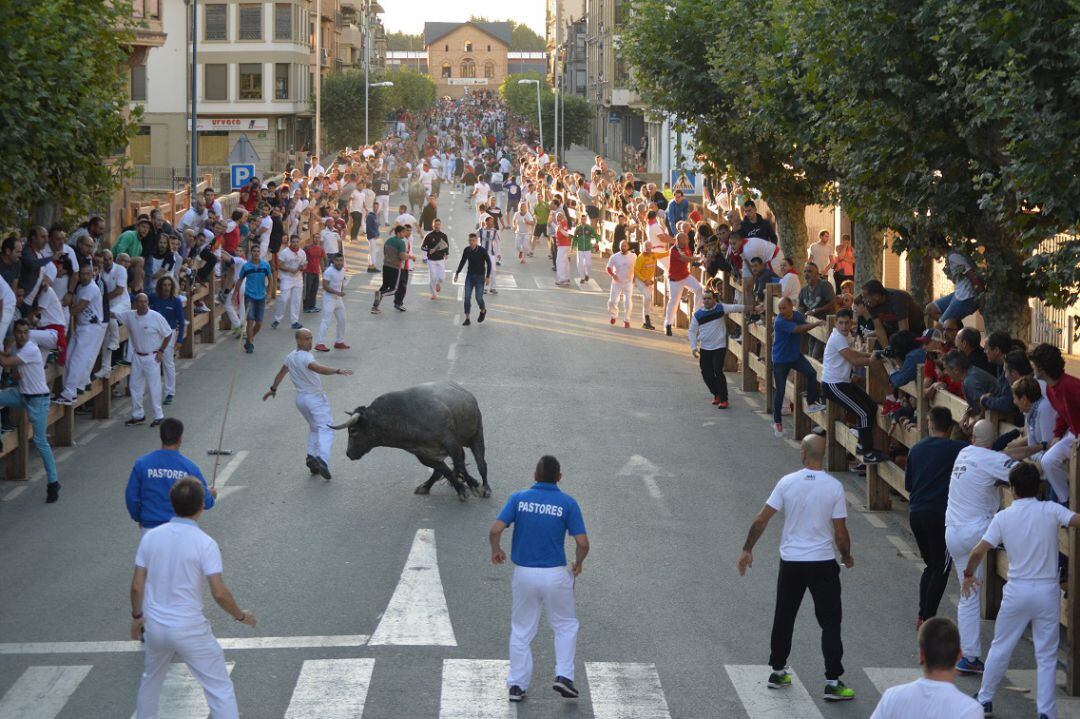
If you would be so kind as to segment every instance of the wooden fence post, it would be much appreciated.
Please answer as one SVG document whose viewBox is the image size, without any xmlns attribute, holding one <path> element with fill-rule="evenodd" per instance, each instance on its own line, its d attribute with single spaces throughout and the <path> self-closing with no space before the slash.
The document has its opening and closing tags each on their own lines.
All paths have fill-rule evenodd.
<svg viewBox="0 0 1080 719">
<path fill-rule="evenodd" d="M 217 280 L 213 272 L 211 273 L 208 284 L 208 293 L 204 302 L 209 311 L 207 324 L 203 326 L 201 342 L 214 344 L 216 337 L 216 332 L 218 305 L 217 300 Z"/>
<path fill-rule="evenodd" d="M 929 410 L 928 403 L 924 397 L 925 391 L 925 369 L 923 365 L 918 365 L 916 372 L 916 427 L 920 440 L 929 435 L 927 414 Z"/>
<path fill-rule="evenodd" d="M 765 371 L 764 383 L 765 387 L 765 409 L 770 411 L 773 404 L 774 396 L 777 391 L 783 396 L 786 391 L 786 387 L 776 387 L 773 375 L 772 346 L 774 339 L 774 321 L 776 314 L 775 304 L 781 287 L 773 282 L 766 286 L 764 315 L 766 342 L 762 348 L 763 360 Z M 796 411 L 798 411 L 798 400 L 796 396 Z"/>
<path fill-rule="evenodd" d="M 188 294 L 187 301 L 184 307 L 185 318 L 185 322 L 187 329 L 185 338 L 180 347 L 180 356 L 185 359 L 191 359 L 195 357 L 194 342 L 194 302 L 195 289 L 194 285 Z"/>
<path fill-rule="evenodd" d="M 750 347 L 753 339 L 750 333 L 749 310 L 742 312 L 740 324 L 741 335 L 740 339 L 741 345 L 740 367 L 742 383 L 741 381 L 741 388 L 744 392 L 757 391 L 758 389 L 757 380 L 756 376 L 750 366 Z M 748 298 L 744 298 L 744 304 Z"/>
</svg>

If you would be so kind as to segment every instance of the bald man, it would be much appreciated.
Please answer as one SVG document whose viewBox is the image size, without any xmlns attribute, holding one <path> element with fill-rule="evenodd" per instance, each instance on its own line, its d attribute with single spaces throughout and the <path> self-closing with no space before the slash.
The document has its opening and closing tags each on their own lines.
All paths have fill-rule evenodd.
<svg viewBox="0 0 1080 719">
<path fill-rule="evenodd" d="M 278 387 L 287 373 L 297 390 L 295 405 L 309 425 L 306 464 L 312 475 L 318 474 L 327 480 L 331 479 L 329 461 L 335 432 L 329 426 L 332 421 L 331 409 L 319 375 L 352 375 L 353 371 L 349 369 L 334 368 L 319 364 L 312 355 L 313 337 L 309 329 L 298 329 L 295 334 L 296 349 L 287 355 L 269 390 L 263 397 L 264 401 L 275 396 Z"/>
<path fill-rule="evenodd" d="M 985 534 L 1000 505 L 999 487 L 1009 485 L 1009 471 L 1018 462 L 1005 454 L 991 449 L 996 435 L 994 423 L 983 418 L 974 424 L 972 436 L 972 444 L 961 450 L 955 459 L 950 479 L 945 519 L 945 537 L 946 545 L 962 584 L 966 578 L 969 555 Z M 985 667 L 981 658 L 980 619 L 980 601 L 978 595 L 961 596 L 957 609 L 957 623 L 960 635 L 962 656 L 955 667 L 962 674 L 982 674 Z M 981 583 L 984 573 L 984 563 L 980 563 L 971 574 Z"/>
<path fill-rule="evenodd" d="M 140 292 L 135 299 L 135 310 L 128 309 L 115 315 L 117 322 L 127 327 L 132 357 L 129 385 L 132 405 L 131 418 L 125 422 L 126 427 L 142 424 L 145 420 L 143 401 L 144 390 L 148 388 L 154 417 L 150 427 L 158 427 L 163 420 L 161 369 L 165 351 L 171 351 L 172 329 L 163 315 L 149 308 L 148 295 Z"/>
<path fill-rule="evenodd" d="M 826 684 L 823 695 L 825 701 L 854 700 L 855 692 L 841 681 L 843 648 L 840 631 L 842 614 L 840 572 L 836 557 L 837 550 L 843 563 L 848 569 L 854 566 L 846 522 L 845 496 L 841 483 L 822 469 L 826 445 L 823 438 L 811 433 L 801 440 L 802 468 L 781 478 L 752 524 L 738 563 L 739 574 L 743 577 L 753 561 L 752 550 L 773 516 L 782 510 L 785 514 L 780 547 L 781 556 L 771 642 L 769 687 L 775 689 L 789 688 L 792 683 L 790 668 L 787 664 L 796 616 L 805 592 L 810 590 L 822 635 L 821 644 L 825 661 Z"/>
</svg>

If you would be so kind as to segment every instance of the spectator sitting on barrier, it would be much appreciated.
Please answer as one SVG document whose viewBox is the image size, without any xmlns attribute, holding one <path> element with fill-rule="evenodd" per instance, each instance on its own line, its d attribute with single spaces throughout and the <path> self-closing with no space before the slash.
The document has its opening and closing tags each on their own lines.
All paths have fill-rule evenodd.
<svg viewBox="0 0 1080 719">
<path fill-rule="evenodd" d="M 753 296 L 757 304 L 763 303 L 765 299 L 767 285 L 773 283 L 778 283 L 779 279 L 769 266 L 765 265 L 760 258 L 755 257 L 750 260 L 750 271 L 753 282 Z M 749 321 L 754 322 L 760 320 L 760 314 L 754 314 L 749 317 Z"/>
<path fill-rule="evenodd" d="M 995 368 L 990 362 L 981 346 L 981 333 L 973 327 L 964 327 L 956 334 L 956 349 L 963 353 L 973 365 L 995 377 Z"/>
<path fill-rule="evenodd" d="M 1011 442 L 1003 451 L 1012 458 L 1038 462 L 1054 439 L 1054 426 L 1057 420 L 1057 414 L 1044 394 L 1040 382 L 1032 376 L 1022 376 L 1014 382 L 1011 388 L 1013 402 L 1024 415 L 1024 428 L 1022 434 Z"/>
<path fill-rule="evenodd" d="M 743 217 L 740 227 L 740 232 L 743 237 L 750 238 L 760 238 L 777 245 L 777 235 L 771 223 L 759 214 L 754 201 L 748 199 L 742 204 Z"/>
<path fill-rule="evenodd" d="M 783 438 L 782 412 L 789 372 L 793 371 L 803 374 L 806 379 L 807 413 L 811 414 L 823 411 L 827 408 L 820 400 L 816 371 L 801 351 L 800 342 L 801 336 L 824 324 L 821 320 L 808 322 L 806 317 L 795 311 L 791 298 L 782 298 L 779 303 L 777 316 L 774 321 L 774 333 L 771 351 L 774 386 L 773 417 L 774 436 Z"/>
<path fill-rule="evenodd" d="M 825 348 L 821 381 L 825 397 L 840 404 L 844 409 L 855 416 L 859 442 L 857 449 L 861 451 L 863 463 L 869 465 L 884 462 L 885 456 L 874 449 L 874 431 L 877 406 L 873 399 L 860 387 L 851 381 L 852 370 L 856 366 L 865 367 L 879 359 L 879 355 L 857 351 L 851 347 L 851 332 L 854 322 L 853 313 L 849 310 L 839 310 L 836 315 L 836 323 Z"/>
<path fill-rule="evenodd" d="M 996 380 L 992 375 L 972 364 L 968 356 L 958 349 L 946 353 L 943 361 L 946 373 L 956 382 L 961 383 L 963 395 L 967 403 L 967 409 L 960 424 L 968 430 L 975 420 L 982 416 L 983 411 L 979 401 L 982 395 L 993 391 L 996 385 Z"/>
<path fill-rule="evenodd" d="M 974 263 L 966 255 L 945 246 L 939 246 L 930 251 L 934 259 L 945 259 L 945 273 L 954 284 L 955 291 L 926 305 L 925 312 L 928 322 L 938 326 L 945 319 L 954 318 L 962 322 L 967 317 L 976 312 L 979 306 L 976 289 L 978 277 Z"/>
<path fill-rule="evenodd" d="M 823 279 L 816 263 L 809 260 L 804 267 L 803 274 L 806 283 L 799 293 L 798 298 L 798 309 L 808 316 L 817 319 L 823 319 L 835 311 L 839 303 L 832 285 Z"/>
<path fill-rule="evenodd" d="M 987 343 L 987 357 L 997 370 L 997 386 L 995 391 L 980 397 L 980 404 L 984 409 L 1001 414 L 1005 420 L 1015 424 L 1021 424 L 1022 417 L 1012 398 L 1012 386 L 1020 377 L 1032 374 L 1033 370 L 1023 350 L 1012 350 L 1012 342 L 1006 332 L 994 332 L 989 337 Z"/>
<path fill-rule="evenodd" d="M 907 330 L 918 336 L 926 330 L 923 315 L 923 308 L 918 305 L 909 293 L 898 289 L 886 289 L 879 280 L 870 280 L 862 285 L 862 295 L 874 322 L 875 333 L 880 347 L 888 346 L 891 336 L 901 330 Z"/>
<path fill-rule="evenodd" d="M 780 266 L 781 271 L 779 280 L 780 288 L 780 297 L 789 299 L 793 302 L 798 301 L 801 289 L 801 284 L 797 270 L 792 259 L 788 257 L 784 257 L 781 261 Z"/>
</svg>

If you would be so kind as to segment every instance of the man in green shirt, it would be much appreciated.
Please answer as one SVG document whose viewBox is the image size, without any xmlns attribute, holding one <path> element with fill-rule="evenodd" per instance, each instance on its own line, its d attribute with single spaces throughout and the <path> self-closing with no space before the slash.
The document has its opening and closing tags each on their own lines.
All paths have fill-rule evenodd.
<svg viewBox="0 0 1080 719">
<path fill-rule="evenodd" d="M 573 231 L 571 245 L 577 254 L 577 266 L 579 277 L 579 283 L 583 285 L 589 280 L 589 271 L 591 264 L 591 255 L 593 242 L 600 240 L 594 228 L 587 221 L 586 217 L 579 217 L 580 222 Z"/>
<path fill-rule="evenodd" d="M 111 249 L 113 256 L 118 256 L 122 253 L 129 255 L 131 257 L 141 257 L 143 249 L 143 239 L 149 235 L 151 229 L 151 225 L 148 218 L 141 218 L 138 222 L 135 230 L 128 230 L 123 232 L 118 236 Z"/>
<path fill-rule="evenodd" d="M 380 314 L 379 304 L 385 295 L 396 293 L 401 279 L 401 270 L 409 256 L 406 242 L 404 238 L 406 231 L 405 227 L 399 225 L 394 227 L 392 236 L 385 241 L 383 248 L 383 278 L 381 287 L 376 292 L 371 314 Z M 404 311 L 404 306 L 396 303 L 394 308 Z"/>
<path fill-rule="evenodd" d="M 537 240 L 540 236 L 549 237 L 548 231 L 547 227 L 550 215 L 550 206 L 547 201 L 541 198 L 533 208 L 533 214 L 535 221 L 530 247 L 530 257 L 534 253 Z M 553 261 L 553 270 L 554 268 L 554 259 Z"/>
</svg>

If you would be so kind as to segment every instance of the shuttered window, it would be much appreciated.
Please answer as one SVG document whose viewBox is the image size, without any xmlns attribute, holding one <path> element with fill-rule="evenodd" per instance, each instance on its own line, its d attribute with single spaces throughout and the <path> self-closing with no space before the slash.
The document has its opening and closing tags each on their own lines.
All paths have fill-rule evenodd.
<svg viewBox="0 0 1080 719">
<path fill-rule="evenodd" d="M 275 3 L 274 30 L 274 39 L 278 41 L 289 41 L 293 39 L 293 5 L 286 3 Z"/>
<path fill-rule="evenodd" d="M 239 100 L 259 100 L 263 99 L 263 65 L 258 63 L 241 63 L 239 66 Z"/>
<path fill-rule="evenodd" d="M 263 16 L 262 11 L 262 4 L 243 4 L 239 6 L 239 40 L 261 40 L 263 36 L 262 25 Z"/>
<path fill-rule="evenodd" d="M 204 40 L 209 41 L 227 41 L 228 37 L 227 28 L 227 5 L 223 4 L 209 4 L 205 6 Z"/>
<path fill-rule="evenodd" d="M 225 64 L 207 64 L 203 66 L 204 70 L 204 100 L 228 100 L 228 66 Z"/>
</svg>

